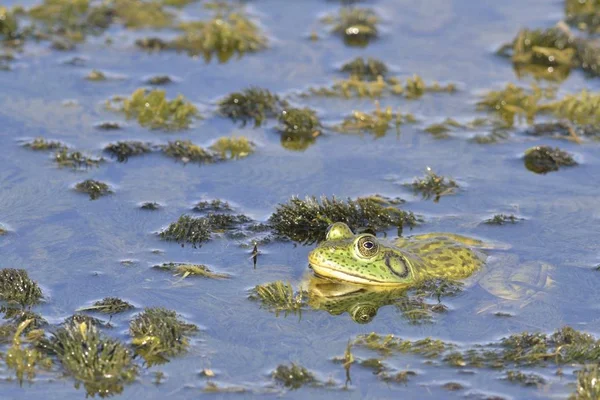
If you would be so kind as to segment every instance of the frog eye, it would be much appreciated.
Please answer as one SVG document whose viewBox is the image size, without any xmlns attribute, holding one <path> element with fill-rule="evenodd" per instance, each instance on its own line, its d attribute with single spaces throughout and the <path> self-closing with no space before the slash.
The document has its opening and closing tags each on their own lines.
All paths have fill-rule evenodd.
<svg viewBox="0 0 600 400">
<path fill-rule="evenodd" d="M 364 235 L 359 238 L 356 243 L 356 247 L 358 251 L 359 256 L 363 258 L 371 258 L 377 254 L 379 250 L 379 246 L 375 237 L 371 235 Z"/>
</svg>

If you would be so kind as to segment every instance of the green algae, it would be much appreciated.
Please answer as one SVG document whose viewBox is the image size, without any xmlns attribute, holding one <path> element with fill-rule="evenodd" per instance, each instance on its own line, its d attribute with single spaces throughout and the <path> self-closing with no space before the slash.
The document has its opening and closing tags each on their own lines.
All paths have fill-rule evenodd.
<svg viewBox="0 0 600 400">
<path fill-rule="evenodd" d="M 404 226 L 413 227 L 418 223 L 417 217 L 411 212 L 401 210 L 385 200 L 378 197 L 370 197 L 342 200 L 335 198 L 322 197 L 320 201 L 315 197 L 308 197 L 303 200 L 293 196 L 288 203 L 280 204 L 269 219 L 269 223 L 276 235 L 305 244 L 310 244 L 324 240 L 328 226 L 335 222 L 344 222 L 354 231 L 360 228 L 369 228 L 375 231 L 381 231 L 395 226 L 400 234 Z"/>
<path fill-rule="evenodd" d="M 214 56 L 223 64 L 237 54 L 238 58 L 247 53 L 259 52 L 267 47 L 268 41 L 257 25 L 250 20 L 243 10 L 235 11 L 219 10 L 213 18 L 207 21 L 184 22 L 178 26 L 184 33 L 168 44 L 169 48 L 185 52 L 192 56 L 202 55 L 206 62 L 210 62 Z"/>
<path fill-rule="evenodd" d="M 340 124 L 334 127 L 335 130 L 345 133 L 368 133 L 372 134 L 376 137 L 383 137 L 392 126 L 399 132 L 399 128 L 402 124 L 409 123 L 415 123 L 416 119 L 413 114 L 408 114 L 394 113 L 389 106 L 382 110 L 378 102 L 376 108 L 372 113 L 368 113 L 359 111 L 355 111 Z"/>
<path fill-rule="evenodd" d="M 85 79 L 91 81 L 104 81 L 108 79 L 105 73 L 101 71 L 97 70 L 92 70 L 86 77 Z"/>
<path fill-rule="evenodd" d="M 26 321 L 30 321 L 25 329 L 24 327 L 24 332 L 27 333 L 31 330 L 37 330 L 48 325 L 48 322 L 39 314 L 29 309 L 25 309 L 20 305 L 11 304 L 9 305 L 0 306 L 0 312 L 4 313 L 3 319 L 16 326 Z"/>
<path fill-rule="evenodd" d="M 275 118 L 287 106 L 287 102 L 282 99 L 268 90 L 255 87 L 251 87 L 240 92 L 234 92 L 218 102 L 219 109 L 219 113 L 235 122 L 240 121 L 243 127 L 250 121 L 253 121 L 255 128 L 264 124 L 268 118 Z"/>
<path fill-rule="evenodd" d="M 218 199 L 214 199 L 209 201 L 208 200 L 199 202 L 194 206 L 193 211 L 200 212 L 217 212 L 232 211 L 232 208 L 228 202 Z"/>
<path fill-rule="evenodd" d="M 38 303 L 42 298 L 42 291 L 35 281 L 30 279 L 26 270 L 22 269 L 5 268 L 0 270 L 0 299 L 9 303 L 15 303 L 24 306 L 29 306 Z"/>
<path fill-rule="evenodd" d="M 581 370 L 576 372 L 577 377 L 576 388 L 575 392 L 569 398 L 569 400 L 594 400 L 600 398 L 600 372 L 597 364 L 595 365 L 587 365 Z"/>
<path fill-rule="evenodd" d="M 565 0 L 565 7 L 566 23 L 582 31 L 585 31 L 589 33 L 596 33 L 600 32 L 600 3 L 595 0 Z"/>
<path fill-rule="evenodd" d="M 197 325 L 189 324 L 181 320 L 175 311 L 156 307 L 154 308 L 147 308 L 130 322 L 129 331 L 132 338 L 132 342 L 135 347 L 138 354 L 143 357 L 149 366 L 158 364 L 168 362 L 168 357 L 175 356 L 184 353 L 189 346 L 189 335 L 198 331 Z"/>
<path fill-rule="evenodd" d="M 181 161 L 185 163 L 189 162 L 202 163 L 211 163 L 216 161 L 215 156 L 213 153 L 201 147 L 194 144 L 188 140 L 178 140 L 173 142 L 169 142 L 168 145 L 163 148 L 163 154 Z"/>
<path fill-rule="evenodd" d="M 365 47 L 373 40 L 377 38 L 379 33 L 377 26 L 379 22 L 379 18 L 375 12 L 371 9 L 363 8 L 341 8 L 338 15 L 332 15 L 323 19 L 323 22 L 329 25 L 333 25 L 332 30 L 333 33 L 342 37 L 346 45 L 352 46 Z"/>
<path fill-rule="evenodd" d="M 157 37 L 148 37 L 146 38 L 142 38 L 135 41 L 136 46 L 146 51 L 151 52 L 155 52 L 169 49 L 169 43 L 162 39 Z"/>
<path fill-rule="evenodd" d="M 558 118 L 566 119 L 576 125 L 588 125 L 596 128 L 600 128 L 600 94 L 592 93 L 586 90 L 582 90 L 579 94 L 567 95 L 560 99 L 545 106 L 545 110 L 551 113 Z"/>
<path fill-rule="evenodd" d="M 442 196 L 453 194 L 458 190 L 459 186 L 453 179 L 438 175 L 428 168 L 426 176 L 423 178 L 418 178 L 414 180 L 412 184 L 407 184 L 412 188 L 415 193 L 420 193 L 423 199 L 429 199 L 433 198 L 433 202 L 438 202 Z"/>
<path fill-rule="evenodd" d="M 155 202 L 144 202 L 140 207 L 140 209 L 144 210 L 155 211 L 161 209 L 161 205 L 159 203 Z"/>
<path fill-rule="evenodd" d="M 95 200 L 99 198 L 114 193 L 107 184 L 96 180 L 89 179 L 78 183 L 74 186 L 76 191 L 88 194 L 90 196 L 90 200 Z"/>
<path fill-rule="evenodd" d="M 222 273 L 217 273 L 210 270 L 207 266 L 199 264 L 179 263 L 164 263 L 153 267 L 157 269 L 173 272 L 175 276 L 181 276 L 183 280 L 189 276 L 197 276 L 212 279 L 225 279 L 230 277 L 230 275 Z"/>
<path fill-rule="evenodd" d="M 600 140 L 600 131 L 593 125 L 574 125 L 569 121 L 561 121 L 542 123 L 537 123 L 533 125 L 525 131 L 525 134 L 538 137 L 542 136 L 569 140 L 580 144 L 583 138 L 588 138 L 594 140 Z"/>
<path fill-rule="evenodd" d="M 525 151 L 524 156 L 524 163 L 527 169 L 538 174 L 543 174 L 554 171 L 558 171 L 562 167 L 574 166 L 578 164 L 570 154 L 556 147 L 554 148 L 547 146 L 535 146 Z"/>
<path fill-rule="evenodd" d="M 221 137 L 208 148 L 216 155 L 216 158 L 223 160 L 229 160 L 245 158 L 254 152 L 255 145 L 245 137 Z"/>
<path fill-rule="evenodd" d="M 122 112 L 129 118 L 136 118 L 140 125 L 153 129 L 169 131 L 175 131 L 189 128 L 193 120 L 200 117 L 198 109 L 181 95 L 172 100 L 167 100 L 165 91 L 156 89 L 150 91 L 140 88 L 133 92 L 129 98 L 116 97 L 106 102 L 106 107 L 111 110 Z"/>
<path fill-rule="evenodd" d="M 175 222 L 170 225 L 158 235 L 164 240 L 169 241 L 174 241 L 181 244 L 182 246 L 186 243 L 191 244 L 194 248 L 212 239 L 214 233 L 219 233 L 233 231 L 241 229 L 243 225 L 250 223 L 253 220 L 243 215 L 219 214 L 209 214 L 205 216 L 196 218 L 187 215 L 183 215 Z"/>
<path fill-rule="evenodd" d="M 382 371 L 378 376 L 383 382 L 392 383 L 400 383 L 405 384 L 409 381 L 409 377 L 417 376 L 416 372 L 409 370 L 402 371 L 390 373 L 386 371 Z"/>
<path fill-rule="evenodd" d="M 538 387 L 546 384 L 546 379 L 539 375 L 534 373 L 525 373 L 518 371 L 510 370 L 506 372 L 504 379 L 508 381 L 513 383 L 517 383 L 523 386 L 533 386 Z"/>
<path fill-rule="evenodd" d="M 40 368 L 48 370 L 52 367 L 52 360 L 37 349 L 31 345 L 37 342 L 36 338 L 43 334 L 39 331 L 35 332 L 27 329 L 32 321 L 28 319 L 20 323 L 16 329 L 12 340 L 12 344 L 4 356 L 6 364 L 10 369 L 14 370 L 17 380 L 21 386 L 25 378 L 31 382 L 35 377 L 37 372 Z M 29 346 L 22 346 L 25 344 L 30 344 Z"/>
<path fill-rule="evenodd" d="M 170 76 L 166 75 L 155 75 L 145 80 L 145 83 L 152 85 L 159 86 L 167 85 L 173 83 L 174 83 L 174 81 Z"/>
<path fill-rule="evenodd" d="M 0 7 L 0 39 L 3 39 L 4 41 L 8 41 L 16 39 L 20 36 L 19 32 L 19 28 L 17 19 L 13 12 L 11 12 L 8 8 L 4 7 Z"/>
<path fill-rule="evenodd" d="M 121 299 L 114 297 L 107 297 L 103 299 L 95 302 L 90 306 L 81 308 L 76 311 L 92 311 L 99 312 L 105 314 L 115 314 L 130 310 L 134 308 L 133 305 Z"/>
<path fill-rule="evenodd" d="M 273 379 L 285 387 L 291 389 L 298 389 L 306 385 L 312 385 L 318 382 L 313 374 L 305 368 L 300 365 L 293 363 L 289 365 L 279 365 L 271 374 Z"/>
<path fill-rule="evenodd" d="M 107 131 L 118 130 L 122 129 L 122 125 L 120 123 L 116 122 L 112 122 L 108 121 L 109 122 L 103 122 L 94 126 L 98 129 Z"/>
<path fill-rule="evenodd" d="M 121 141 L 116 143 L 112 143 L 108 145 L 103 150 L 108 153 L 113 157 L 117 159 L 118 162 L 126 162 L 129 158 L 129 157 L 141 155 L 149 153 L 153 151 L 152 145 L 148 143 L 137 141 Z"/>
<path fill-rule="evenodd" d="M 70 151 L 65 148 L 60 148 L 54 155 L 54 160 L 60 168 L 85 169 L 98 166 L 105 161 L 102 157 L 96 157 L 88 156 L 78 151 Z"/>
<path fill-rule="evenodd" d="M 283 312 L 286 316 L 291 313 L 292 314 L 300 313 L 306 305 L 307 297 L 307 293 L 303 291 L 299 291 L 295 294 L 293 287 L 289 282 L 285 283 L 281 280 L 255 286 L 250 295 L 249 299 L 258 300 L 262 303 L 262 307 L 271 311 L 278 315 Z"/>
<path fill-rule="evenodd" d="M 290 150 L 302 151 L 315 142 L 316 138 L 321 134 L 322 125 L 315 111 L 308 108 L 287 108 L 280 113 L 278 118 L 279 122 L 278 130 L 281 135 L 281 142 L 283 147 Z"/>
<path fill-rule="evenodd" d="M 133 29 L 150 28 L 164 28 L 172 26 L 173 22 L 173 14 L 167 11 L 163 8 L 162 4 L 156 1 L 128 0 L 111 0 L 109 2 L 116 17 L 125 27 Z"/>
<path fill-rule="evenodd" d="M 504 214 L 497 214 L 492 217 L 483 221 L 484 224 L 492 225 L 496 225 L 515 224 L 518 222 L 523 220 L 523 218 L 516 217 L 515 215 L 511 214 L 510 215 Z"/>
<path fill-rule="evenodd" d="M 32 150 L 39 151 L 55 150 L 62 149 L 66 149 L 67 146 L 60 142 L 56 141 L 48 140 L 41 137 L 37 137 L 31 141 L 24 144 L 23 146 Z"/>
<path fill-rule="evenodd" d="M 85 324 L 89 326 L 94 326 L 100 328 L 113 328 L 113 325 L 109 322 L 104 321 L 98 318 L 88 315 L 80 313 L 75 313 L 65 319 L 63 325 L 65 326 Z"/>
<path fill-rule="evenodd" d="M 361 80 L 366 80 L 371 81 L 376 80 L 379 76 L 384 77 L 388 74 L 388 69 L 387 65 L 378 59 L 370 58 L 365 59 L 362 57 L 358 57 L 353 60 L 346 63 L 341 67 L 341 72 L 344 72 Z"/>
<path fill-rule="evenodd" d="M 106 397 L 116 394 L 122 393 L 125 385 L 133 382 L 139 373 L 138 368 L 134 363 L 131 350 L 119 342 L 100 333 L 96 327 L 92 324 L 72 322 L 58 329 L 53 335 L 47 346 L 56 356 L 67 373 L 76 380 L 76 388 L 82 383 L 88 395 Z"/>
</svg>

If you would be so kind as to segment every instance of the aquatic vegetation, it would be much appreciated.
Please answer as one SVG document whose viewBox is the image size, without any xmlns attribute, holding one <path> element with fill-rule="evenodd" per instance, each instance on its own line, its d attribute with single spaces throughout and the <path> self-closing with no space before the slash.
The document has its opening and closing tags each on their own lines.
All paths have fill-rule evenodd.
<svg viewBox="0 0 600 400">
<path fill-rule="evenodd" d="M 169 131 L 181 130 L 189 128 L 193 120 L 200 117 L 198 110 L 193 104 L 189 102 L 181 95 L 172 100 L 167 100 L 165 91 L 156 89 L 151 91 L 141 88 L 133 92 L 129 98 L 115 97 L 106 103 L 107 109 L 123 112 L 127 118 L 136 118 L 141 125 L 153 129 L 159 129 Z"/>
<path fill-rule="evenodd" d="M 139 373 L 138 368 L 134 363 L 131 351 L 121 343 L 100 333 L 94 324 L 78 323 L 73 322 L 60 328 L 54 333 L 52 338 L 47 344 L 48 349 L 55 353 L 66 372 L 76 380 L 76 388 L 82 383 L 89 396 L 94 397 L 96 394 L 103 397 L 121 393 L 124 389 L 124 385 L 133 382 Z"/>
<path fill-rule="evenodd" d="M 290 150 L 302 151 L 312 144 L 321 133 L 321 123 L 315 111 L 308 108 L 287 108 L 280 113 L 278 119 L 280 123 L 278 129 L 281 135 L 281 140 L 282 146 Z"/>
<path fill-rule="evenodd" d="M 525 151 L 524 156 L 524 162 L 527 169 L 533 172 L 541 174 L 559 170 L 559 168 L 567 166 L 575 166 L 577 163 L 570 154 L 558 148 L 552 148 L 548 146 L 536 146 Z"/>
<path fill-rule="evenodd" d="M 119 122 L 103 122 L 94 126 L 98 129 L 108 131 L 115 130 L 119 130 L 123 128 Z"/>
<path fill-rule="evenodd" d="M 140 48 L 149 52 L 153 52 L 165 50 L 169 48 L 169 43 L 162 39 L 157 37 L 151 37 L 147 38 L 142 38 L 135 41 L 136 46 Z"/>
<path fill-rule="evenodd" d="M 560 99 L 545 106 L 545 111 L 549 111 L 556 117 L 565 119 L 577 125 L 588 125 L 596 128 L 600 128 L 600 94 L 592 93 L 583 89 L 580 93 L 573 95 L 567 95 Z"/>
<path fill-rule="evenodd" d="M 240 121 L 244 127 L 248 121 L 254 121 L 254 127 L 259 127 L 265 122 L 267 118 L 274 118 L 287 106 L 287 102 L 268 90 L 255 87 L 251 87 L 240 92 L 231 93 L 225 98 L 219 101 L 219 113 L 235 122 Z"/>
<path fill-rule="evenodd" d="M 4 227 L 3 228 L 1 224 L 0 227 L 0 236 L 2 236 L 6 234 L 7 232 L 7 231 Z"/>
<path fill-rule="evenodd" d="M 52 362 L 50 358 L 45 355 L 33 346 L 23 346 L 24 342 L 35 342 L 35 338 L 43 334 L 39 331 L 35 333 L 27 329 L 32 320 L 24 320 L 17 327 L 12 340 L 12 344 L 3 357 L 8 367 L 15 371 L 17 380 L 21 386 L 25 377 L 31 382 L 36 374 L 36 372 L 40 367 L 47 370 L 51 368 Z M 22 337 L 25 333 L 27 337 Z"/>
<path fill-rule="evenodd" d="M 370 58 L 365 59 L 361 57 L 358 57 L 353 60 L 344 64 L 341 68 L 341 71 L 347 73 L 352 76 L 354 76 L 361 80 L 367 80 L 371 81 L 376 80 L 379 76 L 384 77 L 387 75 L 388 71 L 387 65 L 378 59 Z"/>
<path fill-rule="evenodd" d="M 199 264 L 179 263 L 163 263 L 163 264 L 154 266 L 154 268 L 168 271 L 173 272 L 175 276 L 181 276 L 183 280 L 189 276 L 198 276 L 206 278 L 215 279 L 222 279 L 231 277 L 227 274 L 221 273 L 217 273 L 210 270 L 207 266 Z"/>
<path fill-rule="evenodd" d="M 565 8 L 566 22 L 570 25 L 577 28 L 577 29 L 591 33 L 596 33 L 600 32 L 600 3 L 594 0 L 564 0 Z"/>
<path fill-rule="evenodd" d="M 186 323 L 180 319 L 176 312 L 162 308 L 146 308 L 142 313 L 138 315 L 130 322 L 129 331 L 132 338 L 132 343 L 136 348 L 136 352 L 142 356 L 150 366 L 168 361 L 168 357 L 177 355 L 186 351 L 189 345 L 188 336 L 198 330 L 196 325 Z"/>
<path fill-rule="evenodd" d="M 31 330 L 37 330 L 43 327 L 49 323 L 39 314 L 35 312 L 28 309 L 24 309 L 21 305 L 12 304 L 7 306 L 0 306 L 0 312 L 4 313 L 3 318 L 16 326 L 20 324 L 25 321 L 30 321 L 24 329 L 24 332 L 27 333 Z"/>
<path fill-rule="evenodd" d="M 173 83 L 174 81 L 170 76 L 166 75 L 158 75 L 150 77 L 146 81 L 145 79 L 145 83 L 156 86 L 167 85 Z"/>
<path fill-rule="evenodd" d="M 6 301 L 6 302 L 19 304 L 22 306 L 28 306 L 38 303 L 42 298 L 42 292 L 37 283 L 30 279 L 26 270 L 22 269 L 5 268 L 0 270 L 0 300 Z"/>
<path fill-rule="evenodd" d="M 101 157 L 97 158 L 85 155 L 78 151 L 70 151 L 65 148 L 60 148 L 59 152 L 56 152 L 54 156 L 54 160 L 60 168 L 67 168 L 78 169 L 96 167 L 105 160 Z"/>
<path fill-rule="evenodd" d="M 546 380 L 541 376 L 537 374 L 533 373 L 526 374 L 520 371 L 507 370 L 504 380 L 505 379 L 510 382 L 518 383 L 524 386 L 540 386 L 546 384 Z"/>
<path fill-rule="evenodd" d="M 310 244 L 324 240 L 328 226 L 335 222 L 344 222 L 354 231 L 360 228 L 370 228 L 375 231 L 381 231 L 395 226 L 400 234 L 404 226 L 413 227 L 418 223 L 417 217 L 411 212 L 401 210 L 380 197 L 373 196 L 364 198 L 341 200 L 334 198 L 321 197 L 320 201 L 315 197 L 308 197 L 303 200 L 293 196 L 288 203 L 279 205 L 269 219 L 269 224 L 277 235 L 305 244 Z"/>
<path fill-rule="evenodd" d="M 514 224 L 518 222 L 519 221 L 523 220 L 523 218 L 516 217 L 515 215 L 511 214 L 512 215 L 501 214 L 497 214 L 492 217 L 488 219 L 486 219 L 483 223 L 490 225 L 504 225 L 510 223 L 510 224 Z"/>
<path fill-rule="evenodd" d="M 600 398 L 600 372 L 597 364 L 586 366 L 581 370 L 576 372 L 577 377 L 577 381 L 575 393 L 570 396 L 568 400 L 592 400 Z"/>
<path fill-rule="evenodd" d="M 126 162 L 129 157 L 145 154 L 152 152 L 153 148 L 151 144 L 137 141 L 121 141 L 119 142 L 110 144 L 105 147 L 104 151 L 108 152 L 111 156 L 116 158 L 118 162 Z"/>
<path fill-rule="evenodd" d="M 230 206 L 228 202 L 218 199 L 214 199 L 209 201 L 200 201 L 194 206 L 193 211 L 200 212 L 215 212 L 232 211 L 232 207 Z"/>
<path fill-rule="evenodd" d="M 208 148 L 215 154 L 217 159 L 225 160 L 238 159 L 244 158 L 253 153 L 255 145 L 245 137 L 221 137 Z"/>
<path fill-rule="evenodd" d="M 40 151 L 53 150 L 62 149 L 66 149 L 67 146 L 61 143 L 62 142 L 48 140 L 41 137 L 38 137 L 33 140 L 24 144 L 23 146 L 28 148 L 32 150 Z"/>
<path fill-rule="evenodd" d="M 294 314 L 300 312 L 306 305 L 306 300 L 307 293 L 303 291 L 295 293 L 291 284 L 280 281 L 275 281 L 268 283 L 255 286 L 250 296 L 251 299 L 260 300 L 263 306 L 277 315 L 282 312 L 287 316 L 290 313 Z"/>
<path fill-rule="evenodd" d="M 85 324 L 91 326 L 102 328 L 113 328 L 113 325 L 109 322 L 104 321 L 98 318 L 88 315 L 80 313 L 76 313 L 71 316 L 65 319 L 63 325 L 65 326 Z"/>
<path fill-rule="evenodd" d="M 334 127 L 335 130 L 345 133 L 361 133 L 365 132 L 370 133 L 377 137 L 381 137 L 385 135 L 390 128 L 391 123 L 398 131 L 401 124 L 408 123 L 412 123 L 416 122 L 416 118 L 411 114 L 394 113 L 389 105 L 383 111 L 377 101 L 376 108 L 372 113 L 368 113 L 357 111 L 353 111 L 352 115 L 344 119 L 342 123 Z"/>
<path fill-rule="evenodd" d="M 91 200 L 95 200 L 99 198 L 113 193 L 113 192 L 106 183 L 90 179 L 88 179 L 75 185 L 75 190 L 89 195 Z"/>
<path fill-rule="evenodd" d="M 305 368 L 292 362 L 290 365 L 280 365 L 273 371 L 272 376 L 275 381 L 290 389 L 297 389 L 303 386 L 317 383 L 317 380 L 313 374 Z"/>
<path fill-rule="evenodd" d="M 187 215 L 183 215 L 175 222 L 171 224 L 163 231 L 159 235 L 163 240 L 179 242 L 182 246 L 186 243 L 190 243 L 194 248 L 212 239 L 212 234 L 221 232 L 230 231 L 239 228 L 244 224 L 250 223 L 253 220 L 243 215 L 219 214 L 209 214 L 206 216 L 196 218 Z"/>
<path fill-rule="evenodd" d="M 133 305 L 125 301 L 115 297 L 107 297 L 103 299 L 95 302 L 94 302 L 92 306 L 84 307 L 76 311 L 94 311 L 106 314 L 115 314 L 130 310 L 134 308 Z"/>
<path fill-rule="evenodd" d="M 163 28 L 170 27 L 173 22 L 173 15 L 169 12 L 165 10 L 160 2 L 154 1 L 149 2 L 140 0 L 112 0 L 108 3 L 113 7 L 111 11 L 116 17 L 125 27 L 133 29 L 150 28 Z"/>
<path fill-rule="evenodd" d="M 257 52 L 267 47 L 268 41 L 257 25 L 253 23 L 243 11 L 221 11 L 208 21 L 200 21 L 186 22 L 179 25 L 179 29 L 183 30 L 183 34 L 179 36 L 169 43 L 169 48 L 186 52 L 191 56 L 203 55 L 205 62 L 210 62 L 214 55 L 222 63 L 226 63 L 235 53 L 240 57 L 247 53 Z"/>
<path fill-rule="evenodd" d="M 447 195 L 454 194 L 460 186 L 453 179 L 435 174 L 429 167 L 426 176 L 423 178 L 418 178 L 414 180 L 412 184 L 407 184 L 412 187 L 412 188 L 415 193 L 420 193 L 424 199 L 429 199 L 433 197 L 434 202 L 438 202 L 441 197 Z"/>
<path fill-rule="evenodd" d="M 5 7 L 0 7 L 0 39 L 8 41 L 12 39 L 16 39 L 19 35 L 18 23 L 17 19 L 12 12 Z"/>
<path fill-rule="evenodd" d="M 154 202 L 145 202 L 139 207 L 143 210 L 146 210 L 155 211 L 160 209 L 161 207 L 162 206 L 158 203 Z"/>
<path fill-rule="evenodd" d="M 107 76 L 101 71 L 97 70 L 93 70 L 84 78 L 90 81 L 103 81 L 107 80 Z"/>
<path fill-rule="evenodd" d="M 525 131 L 526 135 L 537 136 L 545 136 L 555 138 L 566 139 L 577 143 L 581 143 L 582 138 L 589 138 L 593 140 L 596 140 L 600 139 L 600 131 L 593 125 L 585 125 L 575 126 L 568 121 L 556 121 L 558 122 L 538 123 L 535 124 Z"/>
<path fill-rule="evenodd" d="M 178 140 L 173 142 L 169 142 L 168 145 L 163 147 L 163 153 L 170 157 L 177 159 L 185 163 L 189 162 L 204 163 L 210 163 L 216 161 L 213 153 L 201 147 L 194 144 L 188 140 Z"/>
<path fill-rule="evenodd" d="M 406 384 L 411 376 L 415 376 L 417 375 L 414 371 L 406 370 L 405 371 L 401 371 L 393 373 L 389 373 L 385 371 L 381 372 L 378 376 L 382 381 L 389 383 L 401 383 Z"/>
<path fill-rule="evenodd" d="M 343 37 L 345 44 L 352 46 L 358 46 L 363 47 L 367 45 L 378 36 L 378 30 L 377 25 L 380 19 L 373 10 L 365 8 L 356 8 L 341 8 L 337 16 L 332 15 L 323 19 L 323 22 L 330 25 L 333 25 L 332 32 Z"/>
</svg>

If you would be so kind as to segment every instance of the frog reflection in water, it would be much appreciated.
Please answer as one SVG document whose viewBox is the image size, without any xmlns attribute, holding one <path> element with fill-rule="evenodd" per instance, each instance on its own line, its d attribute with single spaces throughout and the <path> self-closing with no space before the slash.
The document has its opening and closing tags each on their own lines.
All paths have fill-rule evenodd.
<svg viewBox="0 0 600 400">
<path fill-rule="evenodd" d="M 390 243 L 382 241 L 371 234 L 366 233 L 355 235 L 346 224 L 338 222 L 330 226 L 325 240 L 309 254 L 309 263 L 317 276 L 357 287 L 352 290 L 346 288 L 339 293 L 346 293 L 336 300 L 346 300 L 359 297 L 366 305 L 368 296 L 378 301 L 369 303 L 381 305 L 392 303 L 394 298 L 403 297 L 405 290 L 430 279 L 467 280 L 491 260 L 482 250 L 498 247 L 473 238 L 447 233 L 432 233 L 397 239 Z M 519 265 L 515 256 L 493 257 L 497 268 L 487 268 L 486 273 L 479 277 L 478 282 L 489 293 L 501 299 L 518 301 L 522 304 L 538 295 L 553 284 L 550 276 L 551 266 L 542 262 L 535 262 Z M 326 296 L 319 296 L 317 291 L 312 288 L 314 298 L 328 298 L 331 302 L 334 297 L 331 292 Z M 343 308 L 353 314 L 349 306 L 341 304 L 337 309 Z M 314 300 L 312 304 L 318 304 L 319 300 Z"/>
</svg>

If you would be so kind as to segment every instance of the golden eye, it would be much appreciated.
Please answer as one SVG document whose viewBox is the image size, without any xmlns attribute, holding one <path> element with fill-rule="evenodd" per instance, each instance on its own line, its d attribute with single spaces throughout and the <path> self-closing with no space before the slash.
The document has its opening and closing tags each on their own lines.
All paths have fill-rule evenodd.
<svg viewBox="0 0 600 400">
<path fill-rule="evenodd" d="M 359 253 L 361 257 L 366 258 L 371 258 L 377 254 L 379 247 L 377 242 L 374 236 L 370 235 L 366 235 L 359 238 L 356 245 Z"/>
</svg>

